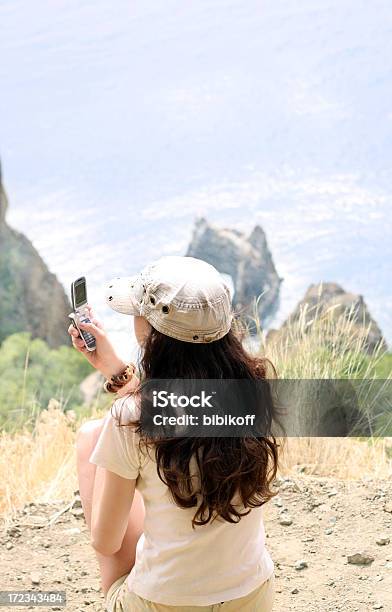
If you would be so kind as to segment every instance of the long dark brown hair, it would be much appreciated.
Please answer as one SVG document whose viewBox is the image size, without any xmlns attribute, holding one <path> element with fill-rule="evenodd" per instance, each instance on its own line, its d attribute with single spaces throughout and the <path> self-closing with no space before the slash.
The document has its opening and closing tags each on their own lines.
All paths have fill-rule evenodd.
<svg viewBox="0 0 392 612">
<path fill-rule="evenodd" d="M 278 463 L 278 445 L 269 430 L 264 437 L 204 437 L 170 438 L 166 437 L 150 439 L 144 436 L 139 421 L 133 424 L 140 435 L 140 443 L 155 451 L 155 457 L 159 477 L 168 487 L 175 503 L 182 508 L 196 508 L 192 523 L 193 527 L 203 525 L 219 517 L 231 523 L 236 523 L 254 508 L 263 505 L 274 495 L 271 486 L 276 475 Z M 238 334 L 233 329 L 219 340 L 206 344 L 199 344 L 179 341 L 152 328 L 145 341 L 140 365 L 144 379 L 244 379 L 255 380 L 273 378 L 276 374 L 273 366 L 269 360 L 251 355 L 245 350 Z M 274 414 L 273 402 L 271 398 L 263 408 L 267 417 L 264 421 L 271 427 Z M 198 477 L 196 483 L 190 467 L 192 460 L 196 462 Z"/>
</svg>

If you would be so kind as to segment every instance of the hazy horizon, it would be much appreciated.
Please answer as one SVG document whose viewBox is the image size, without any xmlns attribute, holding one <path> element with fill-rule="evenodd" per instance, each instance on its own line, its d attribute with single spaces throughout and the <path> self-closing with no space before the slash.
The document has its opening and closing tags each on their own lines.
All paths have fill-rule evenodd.
<svg viewBox="0 0 392 612">
<path fill-rule="evenodd" d="M 359 4 L 353 0 L 268 1 L 219 0 L 213 4 L 204 0 L 186 6 L 178 0 L 127 3 L 61 1 L 29 3 L 19 0 L 0 4 L 1 44 L 0 152 L 4 182 L 10 201 L 8 222 L 28 236 L 67 289 L 74 276 L 88 275 L 91 299 L 105 318 L 108 314 L 100 294 L 103 281 L 118 274 L 132 274 L 150 260 L 164 254 L 185 254 L 195 217 L 201 213 L 212 223 L 249 232 L 257 222 L 264 228 L 279 275 L 283 277 L 281 307 L 274 324 L 279 324 L 293 309 L 311 283 L 338 281 L 348 291 L 361 293 L 390 343 L 392 339 L 391 226 L 391 174 L 392 15 L 387 0 Z M 111 319 L 114 328 L 123 324 Z"/>
</svg>

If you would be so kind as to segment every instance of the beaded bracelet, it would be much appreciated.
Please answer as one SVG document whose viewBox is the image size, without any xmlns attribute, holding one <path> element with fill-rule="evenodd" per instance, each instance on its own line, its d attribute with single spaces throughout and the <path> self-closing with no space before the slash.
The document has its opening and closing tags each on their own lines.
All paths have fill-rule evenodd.
<svg viewBox="0 0 392 612">
<path fill-rule="evenodd" d="M 134 375 L 137 367 L 133 364 L 129 364 L 120 374 L 114 375 L 108 380 L 104 384 L 104 388 L 106 392 L 112 393 L 116 393 L 123 387 L 130 382 Z"/>
</svg>

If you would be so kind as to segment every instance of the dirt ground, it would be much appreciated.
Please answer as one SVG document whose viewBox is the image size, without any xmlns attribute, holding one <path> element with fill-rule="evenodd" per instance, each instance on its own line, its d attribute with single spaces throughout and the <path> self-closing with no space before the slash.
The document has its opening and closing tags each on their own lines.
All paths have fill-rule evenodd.
<svg viewBox="0 0 392 612">
<path fill-rule="evenodd" d="M 265 525 L 268 547 L 275 562 L 277 593 L 275 611 L 326 611 L 363 612 L 371 610 L 392 611 L 392 481 L 351 482 L 305 476 L 279 480 L 279 494 L 265 509 Z M 67 598 L 66 610 L 77 612 L 104 611 L 98 572 L 93 552 L 88 545 L 89 540 L 78 498 L 71 503 L 64 502 L 30 505 L 20 512 L 11 526 L 1 534 L 0 590 L 65 590 Z M 43 610 L 56 608 L 15 607 L 11 610 Z"/>
</svg>

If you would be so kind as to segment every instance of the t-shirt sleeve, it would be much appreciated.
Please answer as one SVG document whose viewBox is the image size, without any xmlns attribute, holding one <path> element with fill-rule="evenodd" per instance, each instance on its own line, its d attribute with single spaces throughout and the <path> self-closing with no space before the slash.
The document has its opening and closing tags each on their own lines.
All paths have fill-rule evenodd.
<svg viewBox="0 0 392 612">
<path fill-rule="evenodd" d="M 105 417 L 103 427 L 95 447 L 90 457 L 89 461 L 94 464 L 115 473 L 123 478 L 132 479 L 137 479 L 140 471 L 140 461 L 139 438 L 132 425 L 119 425 L 117 420 L 120 413 L 120 408 L 126 411 L 129 406 L 124 405 L 124 400 L 117 400 L 113 405 Z M 121 422 L 126 422 L 126 419 L 122 419 Z"/>
</svg>

